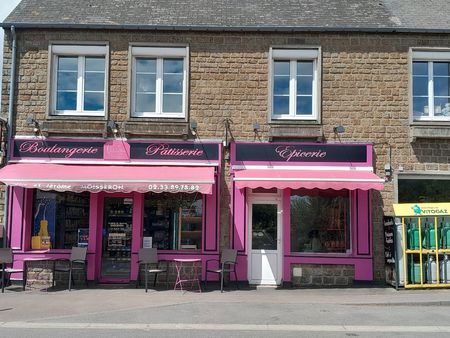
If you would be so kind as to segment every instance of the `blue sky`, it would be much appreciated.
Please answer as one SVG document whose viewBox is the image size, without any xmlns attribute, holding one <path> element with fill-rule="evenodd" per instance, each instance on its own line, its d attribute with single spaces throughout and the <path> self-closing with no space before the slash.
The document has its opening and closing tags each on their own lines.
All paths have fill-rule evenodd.
<svg viewBox="0 0 450 338">
<path fill-rule="evenodd" d="M 0 21 L 3 21 L 8 15 L 16 6 L 20 1 L 21 0 L 0 0 Z M 2 70 L 3 60 L 3 43 L 4 33 L 3 29 L 0 29 L 0 43 L 1 41 L 0 48 L 0 61 L 1 59 L 0 66 L 0 70 Z M 0 89 L 1 91 L 1 86 Z"/>
</svg>

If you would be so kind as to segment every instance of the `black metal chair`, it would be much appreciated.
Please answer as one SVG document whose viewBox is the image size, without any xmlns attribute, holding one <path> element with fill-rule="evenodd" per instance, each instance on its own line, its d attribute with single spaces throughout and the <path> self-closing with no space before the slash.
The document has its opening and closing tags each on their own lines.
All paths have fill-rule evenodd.
<svg viewBox="0 0 450 338">
<path fill-rule="evenodd" d="M 0 260 L 2 275 L 1 283 L 2 287 L 2 293 L 4 293 L 4 289 L 6 284 L 10 279 L 10 275 L 13 273 L 22 273 L 25 271 L 22 269 L 16 269 L 11 267 L 7 267 L 7 265 L 12 264 L 14 260 L 13 257 L 12 249 L 10 248 L 0 248 Z"/>
<path fill-rule="evenodd" d="M 71 292 L 72 282 L 75 284 L 73 276 L 74 271 L 84 270 L 85 282 L 86 286 L 88 286 L 87 275 L 87 259 L 86 261 L 87 247 L 72 247 L 70 259 L 59 259 L 55 261 L 54 273 L 59 272 L 69 273 L 68 288 Z M 57 266 L 57 262 L 68 262 L 68 266 Z M 55 282 L 55 276 L 54 274 L 52 286 L 54 286 Z"/>
<path fill-rule="evenodd" d="M 238 283 L 237 276 L 235 268 L 237 263 L 237 250 L 233 249 L 224 249 L 221 253 L 220 260 L 215 259 L 211 259 L 206 261 L 206 269 L 205 284 L 208 280 L 208 272 L 213 273 L 220 274 L 221 292 L 223 292 L 224 277 L 224 273 L 229 272 L 229 273 L 233 272 L 235 277 L 236 287 L 239 288 Z M 217 262 L 218 268 L 214 268 L 210 267 L 210 262 Z"/>
<path fill-rule="evenodd" d="M 155 248 L 141 248 L 138 253 L 138 262 L 139 266 L 136 287 L 137 288 L 140 283 L 141 265 L 144 265 L 145 281 L 145 292 L 148 292 L 148 274 L 154 274 L 154 279 L 153 286 L 156 286 L 157 277 L 159 273 L 166 273 L 166 287 L 168 284 L 168 261 L 164 261 L 166 264 L 165 268 L 160 266 L 161 261 L 158 260 L 157 249 Z"/>
</svg>

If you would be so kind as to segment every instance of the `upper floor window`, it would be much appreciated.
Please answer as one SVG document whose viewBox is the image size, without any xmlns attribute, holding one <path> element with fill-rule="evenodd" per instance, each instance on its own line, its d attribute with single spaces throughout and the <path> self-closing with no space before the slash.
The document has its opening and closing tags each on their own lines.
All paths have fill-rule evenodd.
<svg viewBox="0 0 450 338">
<path fill-rule="evenodd" d="M 187 81 L 187 47 L 132 47 L 132 79 L 131 102 L 131 117 L 153 117 L 176 118 L 184 118 L 186 115 Z"/>
<path fill-rule="evenodd" d="M 412 51 L 412 103 L 413 119 L 421 121 L 446 121 L 450 120 L 450 51 L 446 52 L 438 51 Z"/>
<path fill-rule="evenodd" d="M 52 45 L 52 85 L 51 114 L 56 115 L 105 116 L 106 96 L 105 92 L 107 77 L 107 69 L 106 64 L 107 46 L 73 45 Z"/>
<path fill-rule="evenodd" d="M 272 110 L 271 114 L 272 118 L 278 120 L 283 119 L 294 120 L 318 120 L 319 100 L 319 84 L 318 77 L 319 49 L 272 49 L 271 53 L 272 57 Z"/>
</svg>

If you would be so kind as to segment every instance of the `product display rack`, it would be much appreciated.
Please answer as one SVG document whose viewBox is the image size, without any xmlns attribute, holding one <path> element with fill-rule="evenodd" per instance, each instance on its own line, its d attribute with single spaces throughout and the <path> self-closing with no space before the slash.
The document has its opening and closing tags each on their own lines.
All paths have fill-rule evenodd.
<svg viewBox="0 0 450 338">
<path fill-rule="evenodd" d="M 187 209 L 179 208 L 179 223 L 178 246 L 179 249 L 188 250 L 201 250 L 202 232 L 202 216 L 196 213 L 195 209 Z"/>
<path fill-rule="evenodd" d="M 447 224 L 442 217 L 438 216 L 432 217 L 411 217 L 401 217 L 403 236 L 403 249 L 404 288 L 429 288 L 450 287 L 450 265 L 448 257 L 450 254 L 450 243 L 447 239 L 450 234 Z"/>
</svg>

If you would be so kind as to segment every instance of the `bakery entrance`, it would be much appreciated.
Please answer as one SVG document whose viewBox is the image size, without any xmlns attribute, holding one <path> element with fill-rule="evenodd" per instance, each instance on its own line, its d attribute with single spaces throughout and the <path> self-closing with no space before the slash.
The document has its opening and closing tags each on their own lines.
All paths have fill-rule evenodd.
<svg viewBox="0 0 450 338">
<path fill-rule="evenodd" d="M 102 234 L 102 249 L 101 272 L 101 281 L 106 282 L 129 282 L 131 269 L 131 252 L 133 216 L 133 199 L 130 194 L 130 197 L 104 197 L 104 212 Z"/>
</svg>

